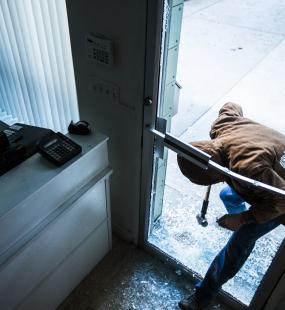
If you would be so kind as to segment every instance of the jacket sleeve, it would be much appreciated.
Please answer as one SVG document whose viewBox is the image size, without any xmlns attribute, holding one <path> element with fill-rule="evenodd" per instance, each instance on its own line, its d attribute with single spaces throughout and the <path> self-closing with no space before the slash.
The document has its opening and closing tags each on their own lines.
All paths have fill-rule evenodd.
<svg viewBox="0 0 285 310">
<path fill-rule="evenodd" d="M 261 189 L 256 189 L 253 194 L 258 197 L 257 202 L 251 205 L 249 211 L 245 212 L 244 216 L 245 220 L 252 222 L 262 223 L 273 219 L 285 214 L 285 197 L 281 195 L 272 193 Z M 285 180 L 278 175 L 274 170 L 268 167 L 269 168 L 263 169 L 262 173 L 254 177 L 254 179 L 281 189 L 285 190 Z"/>
</svg>

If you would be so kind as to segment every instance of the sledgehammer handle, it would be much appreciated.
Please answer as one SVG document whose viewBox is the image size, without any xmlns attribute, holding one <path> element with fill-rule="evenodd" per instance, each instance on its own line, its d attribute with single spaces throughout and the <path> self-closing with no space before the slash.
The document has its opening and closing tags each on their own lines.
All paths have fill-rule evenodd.
<svg viewBox="0 0 285 310">
<path fill-rule="evenodd" d="M 196 216 L 196 218 L 198 222 L 198 224 L 204 227 L 206 227 L 208 224 L 207 220 L 205 216 L 207 212 L 209 202 L 209 198 L 211 187 L 211 185 L 209 185 L 206 192 L 203 202 L 202 206 L 201 213 Z"/>
<path fill-rule="evenodd" d="M 205 214 L 206 216 L 209 201 L 209 197 L 211 189 L 211 185 L 210 184 L 207 188 L 207 190 L 204 198 L 202 207 L 201 212 L 201 218 L 205 218 Z"/>
<path fill-rule="evenodd" d="M 208 185 L 204 200 L 208 201 L 209 199 L 211 189 L 211 185 Z"/>
</svg>

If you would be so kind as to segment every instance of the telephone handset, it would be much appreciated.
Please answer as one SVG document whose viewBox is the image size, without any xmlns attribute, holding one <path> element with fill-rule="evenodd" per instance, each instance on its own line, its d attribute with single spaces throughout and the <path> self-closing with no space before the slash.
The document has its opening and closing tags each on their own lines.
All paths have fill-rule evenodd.
<svg viewBox="0 0 285 310">
<path fill-rule="evenodd" d="M 82 147 L 61 133 L 60 132 L 54 133 L 54 132 L 48 136 L 41 139 L 37 146 L 40 154 L 47 159 L 56 165 L 61 166 L 69 160 L 77 155 L 82 152 Z"/>
</svg>

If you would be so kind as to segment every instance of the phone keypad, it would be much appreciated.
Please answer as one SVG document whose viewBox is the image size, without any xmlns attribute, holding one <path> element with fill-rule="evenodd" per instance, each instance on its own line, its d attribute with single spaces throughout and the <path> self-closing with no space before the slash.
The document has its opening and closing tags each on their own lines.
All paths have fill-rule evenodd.
<svg viewBox="0 0 285 310">
<path fill-rule="evenodd" d="M 57 165 L 61 165 L 81 152 L 81 147 L 73 141 L 68 138 L 60 133 L 56 133 L 56 140 L 51 142 L 52 143 L 47 142 L 43 143 L 47 145 L 46 147 L 39 145 L 39 150 L 41 154 L 50 160 Z M 52 136 L 51 139 L 55 139 Z"/>
<path fill-rule="evenodd" d="M 63 157 L 70 152 L 72 152 L 74 149 L 75 148 L 71 146 L 64 142 L 63 141 L 61 145 L 56 145 L 56 144 L 50 147 L 48 151 L 47 151 L 50 155 L 56 157 L 54 158 L 61 159 L 59 158 Z"/>
</svg>

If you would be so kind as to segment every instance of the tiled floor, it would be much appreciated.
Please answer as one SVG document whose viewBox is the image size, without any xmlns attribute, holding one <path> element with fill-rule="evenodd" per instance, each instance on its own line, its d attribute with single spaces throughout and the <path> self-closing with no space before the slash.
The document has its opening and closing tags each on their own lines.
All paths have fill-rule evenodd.
<svg viewBox="0 0 285 310">
<path fill-rule="evenodd" d="M 112 250 L 77 287 L 63 303 L 59 306 L 57 310 L 104 310 L 112 309 L 117 310 L 129 310 L 133 309 L 144 310 L 172 310 L 179 309 L 177 303 L 183 296 L 188 295 L 194 286 L 182 275 L 155 258 L 131 244 L 114 237 Z M 218 303 L 208 309 L 230 310 L 229 308 Z"/>
</svg>

